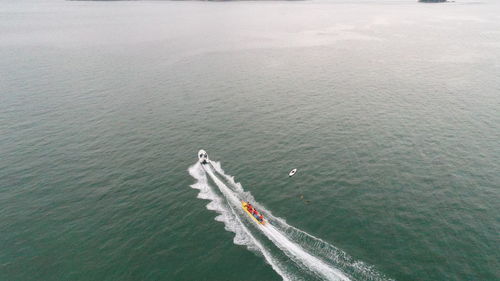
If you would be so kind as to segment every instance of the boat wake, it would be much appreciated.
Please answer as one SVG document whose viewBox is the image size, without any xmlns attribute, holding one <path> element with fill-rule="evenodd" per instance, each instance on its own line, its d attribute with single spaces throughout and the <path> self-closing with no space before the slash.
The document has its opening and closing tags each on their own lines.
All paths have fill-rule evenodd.
<svg viewBox="0 0 500 281">
<path fill-rule="evenodd" d="M 188 172 L 198 181 L 190 187 L 200 190 L 197 198 L 209 200 L 207 209 L 217 212 L 216 221 L 223 222 L 226 230 L 235 233 L 234 243 L 238 245 L 244 245 L 251 251 L 264 257 L 267 263 L 285 280 L 330 280 L 334 281 L 365 280 L 381 281 L 390 280 L 370 266 L 355 260 L 336 247 L 318 238 L 292 226 L 288 225 L 284 219 L 274 216 L 271 212 L 254 200 L 250 192 L 246 192 L 240 183 L 236 182 L 232 176 L 228 175 L 223 171 L 219 162 L 212 161 L 207 165 L 202 165 L 198 163 L 190 167 Z M 241 206 L 241 200 L 250 201 L 262 213 L 269 223 L 265 225 L 257 224 L 247 218 Z"/>
</svg>

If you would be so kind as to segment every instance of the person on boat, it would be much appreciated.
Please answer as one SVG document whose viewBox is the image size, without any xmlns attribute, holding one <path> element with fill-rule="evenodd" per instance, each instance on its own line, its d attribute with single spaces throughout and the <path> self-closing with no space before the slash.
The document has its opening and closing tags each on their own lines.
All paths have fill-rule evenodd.
<svg viewBox="0 0 500 281">
<path fill-rule="evenodd" d="M 262 213 L 259 217 L 259 221 L 262 222 L 263 221 L 263 217 Z"/>
</svg>

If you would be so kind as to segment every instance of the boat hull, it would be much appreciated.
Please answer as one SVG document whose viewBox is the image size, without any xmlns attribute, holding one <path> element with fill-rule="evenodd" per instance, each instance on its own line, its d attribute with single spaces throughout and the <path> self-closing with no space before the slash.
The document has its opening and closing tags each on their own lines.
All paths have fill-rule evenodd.
<svg viewBox="0 0 500 281">
<path fill-rule="evenodd" d="M 198 153 L 199 162 L 202 164 L 207 164 L 209 162 L 208 155 L 205 150 L 200 150 Z"/>
</svg>

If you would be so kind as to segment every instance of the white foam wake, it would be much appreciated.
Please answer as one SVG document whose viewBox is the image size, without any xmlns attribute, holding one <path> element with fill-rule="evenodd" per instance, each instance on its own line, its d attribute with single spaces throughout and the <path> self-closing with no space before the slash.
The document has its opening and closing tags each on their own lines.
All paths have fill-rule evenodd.
<svg viewBox="0 0 500 281">
<path fill-rule="evenodd" d="M 248 249 L 261 254 L 276 272 L 286 281 L 296 281 L 300 280 L 289 274 L 284 265 L 273 257 L 270 251 L 255 238 L 237 215 L 235 215 L 235 210 L 230 206 L 223 203 L 223 199 L 214 192 L 208 184 L 206 173 L 199 163 L 197 163 L 189 168 L 189 172 L 198 182 L 190 186 L 201 191 L 200 192 L 197 198 L 210 200 L 210 204 L 207 204 L 207 209 L 215 211 L 220 214 L 215 219 L 224 223 L 226 230 L 235 233 L 234 243 L 238 245 L 245 245 Z M 239 201 L 234 196 L 229 196 L 230 200 L 235 203 L 239 204 Z"/>
<path fill-rule="evenodd" d="M 271 250 L 263 245 L 242 221 L 248 219 L 240 209 L 240 200 L 249 200 L 263 213 L 270 223 L 265 226 L 255 224 L 257 229 L 270 241 L 292 262 L 309 275 L 313 275 L 316 279 L 341 281 L 356 280 L 371 280 L 378 281 L 389 280 L 369 266 L 359 261 L 355 261 L 344 252 L 330 244 L 301 230 L 287 224 L 285 220 L 278 217 L 273 216 L 271 212 L 257 202 L 249 192 L 245 192 L 241 184 L 235 181 L 233 176 L 227 175 L 221 168 L 220 162 L 211 161 L 211 165 L 194 165 L 189 170 L 190 174 L 199 181 L 191 187 L 200 189 L 199 198 L 212 200 L 206 207 L 221 214 L 215 219 L 224 222 L 226 230 L 236 233 L 234 240 L 235 244 L 246 245 L 249 249 L 261 253 L 276 272 L 282 276 L 284 280 L 302 280 L 303 278 L 287 270 L 287 266 L 276 257 Z M 223 196 L 219 196 L 210 187 L 206 174 L 213 181 Z M 222 180 L 217 176 L 221 176 Z"/>
</svg>

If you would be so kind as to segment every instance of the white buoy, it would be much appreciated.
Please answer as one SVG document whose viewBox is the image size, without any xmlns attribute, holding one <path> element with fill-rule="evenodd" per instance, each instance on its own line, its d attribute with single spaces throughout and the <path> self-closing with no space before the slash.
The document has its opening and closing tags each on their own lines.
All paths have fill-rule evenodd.
<svg viewBox="0 0 500 281">
<path fill-rule="evenodd" d="M 291 177 L 296 174 L 297 170 L 295 167 L 294 169 L 292 169 L 289 173 L 289 177 Z"/>
</svg>

